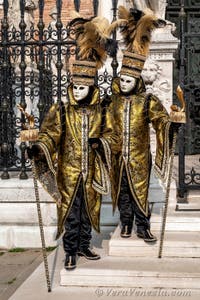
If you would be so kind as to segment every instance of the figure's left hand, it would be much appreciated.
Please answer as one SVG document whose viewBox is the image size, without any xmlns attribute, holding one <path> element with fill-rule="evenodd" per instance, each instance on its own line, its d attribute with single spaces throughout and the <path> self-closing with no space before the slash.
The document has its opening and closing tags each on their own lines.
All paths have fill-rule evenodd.
<svg viewBox="0 0 200 300">
<path fill-rule="evenodd" d="M 182 124 L 183 123 L 180 123 L 172 122 L 172 127 L 174 132 L 178 133 L 179 131 L 179 129 Z"/>
<path fill-rule="evenodd" d="M 32 145 L 32 147 L 28 147 L 27 146 L 26 151 L 28 158 L 32 160 L 34 158 L 38 160 L 41 152 L 41 149 L 36 145 Z"/>
<path fill-rule="evenodd" d="M 62 203 L 61 198 L 57 200 L 56 203 L 59 209 L 60 208 L 62 207 Z"/>
<path fill-rule="evenodd" d="M 89 138 L 88 142 L 92 149 L 96 149 L 99 148 L 100 144 L 101 143 L 99 138 Z"/>
</svg>

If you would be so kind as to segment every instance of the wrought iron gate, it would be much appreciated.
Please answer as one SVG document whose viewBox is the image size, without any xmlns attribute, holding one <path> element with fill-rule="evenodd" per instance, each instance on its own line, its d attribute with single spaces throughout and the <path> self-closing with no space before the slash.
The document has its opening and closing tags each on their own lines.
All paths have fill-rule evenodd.
<svg viewBox="0 0 200 300">
<path fill-rule="evenodd" d="M 73 30 L 67 25 L 64 26 L 61 19 L 62 0 L 55 0 L 57 11 L 57 20 L 52 24 L 45 25 L 44 18 L 45 0 L 38 0 L 39 20 L 37 25 L 26 23 L 25 19 L 31 8 L 26 6 L 26 0 L 19 0 L 19 11 L 20 19 L 19 25 L 15 27 L 9 23 L 9 0 L 4 0 L 3 8 L 4 14 L 1 25 L 0 36 L 0 141 L 0 170 L 2 170 L 1 179 L 9 179 L 9 171 L 20 171 L 20 179 L 28 179 L 27 170 L 30 170 L 30 162 L 26 159 L 25 154 L 26 144 L 19 142 L 19 133 L 22 127 L 24 120 L 24 116 L 16 110 L 16 104 L 20 103 L 28 112 L 34 113 L 36 124 L 39 128 L 44 115 L 53 102 L 65 99 L 67 87 L 70 81 L 69 63 L 76 53 L 76 44 L 73 34 Z M 99 76 L 98 81 L 101 91 L 101 95 L 108 92 L 112 77 L 105 71 L 103 75 Z M 113 1 L 113 20 L 116 20 L 117 0 Z M 113 74 L 115 75 L 118 64 L 115 58 L 112 62 Z M 97 14 L 98 5 L 99 1 L 93 0 L 93 6 L 94 14 Z M 74 1 L 74 5 L 77 11 L 79 11 L 80 5 L 80 1 Z"/>
<path fill-rule="evenodd" d="M 4 12 L 0 32 L 0 169 L 2 179 L 8 179 L 10 170 L 20 172 L 20 179 L 27 179 L 27 172 L 30 168 L 30 163 L 25 157 L 25 144 L 19 142 L 19 134 L 24 118 L 16 109 L 16 104 L 19 103 L 35 116 L 36 125 L 39 126 L 45 113 L 54 101 L 59 101 L 66 97 L 66 88 L 70 81 L 69 62 L 76 54 L 76 46 L 72 29 L 67 25 L 63 25 L 61 18 L 62 0 L 55 0 L 57 11 L 57 21 L 53 24 L 45 25 L 43 16 L 45 7 L 44 0 L 38 0 L 39 21 L 37 25 L 27 26 L 25 18 L 30 8 L 25 6 L 26 0 L 19 0 L 20 20 L 18 28 L 10 26 L 8 18 L 8 0 L 4 0 Z M 179 167 L 179 196 L 183 197 L 185 192 L 189 189 L 200 189 L 200 173 L 194 163 L 189 161 L 187 154 L 196 159 L 199 167 L 200 139 L 200 75 L 199 71 L 200 57 L 200 35 L 199 31 L 200 25 L 200 0 L 169 0 L 167 8 L 167 19 L 175 23 L 177 27 L 177 35 L 180 39 L 180 50 L 176 58 L 177 65 L 175 69 L 175 76 L 174 87 L 180 82 L 186 95 L 188 123 L 186 127 L 182 126 L 179 137 L 180 144 Z M 112 77 L 106 71 L 97 78 L 101 91 L 101 96 L 109 92 Z M 116 17 L 118 0 L 112 0 L 113 10 L 113 21 Z M 116 76 L 118 63 L 115 57 L 112 62 L 113 75 Z M 97 12 L 99 1 L 93 0 L 94 15 Z M 75 7 L 78 12 L 80 5 L 80 1 L 74 1 Z"/>
<path fill-rule="evenodd" d="M 174 88 L 180 83 L 183 88 L 187 105 L 187 125 L 181 127 L 179 134 L 179 180 L 178 193 L 181 199 L 183 198 L 185 193 L 190 189 L 200 189 L 200 119 L 200 41 L 200 0 L 168 0 L 167 13 L 166 18 L 176 24 L 177 32 L 176 34 L 180 41 L 179 53 L 177 51 L 174 81 Z"/>
</svg>

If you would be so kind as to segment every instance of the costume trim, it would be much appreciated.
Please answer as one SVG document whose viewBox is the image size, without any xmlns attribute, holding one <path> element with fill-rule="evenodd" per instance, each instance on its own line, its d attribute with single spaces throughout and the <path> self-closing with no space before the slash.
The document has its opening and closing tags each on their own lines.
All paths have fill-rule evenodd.
<svg viewBox="0 0 200 300">
<path fill-rule="evenodd" d="M 111 151 L 110 146 L 108 142 L 105 138 L 100 138 L 100 140 L 103 146 L 105 155 L 106 161 L 109 171 L 111 170 Z"/>
<path fill-rule="evenodd" d="M 124 107 L 123 112 L 123 137 L 122 152 L 122 156 L 126 164 L 129 160 L 129 149 L 130 131 L 130 111 L 131 99 L 125 97 L 123 107 Z"/>
<path fill-rule="evenodd" d="M 108 173 L 109 170 L 110 173 L 111 167 L 111 152 L 109 144 L 106 139 L 102 138 L 100 138 L 103 148 L 107 166 L 108 166 L 108 170 L 106 168 L 103 162 L 102 161 L 101 155 L 99 154 L 98 150 L 94 151 L 96 152 L 95 163 L 96 166 L 95 171 L 99 172 L 97 171 L 100 171 L 100 179 L 98 175 L 94 177 L 92 184 L 93 189 L 97 191 L 98 193 L 106 195 L 109 193 L 110 189 L 110 181 Z"/>
<path fill-rule="evenodd" d="M 82 136 L 81 140 L 82 156 L 81 166 L 82 168 L 83 181 L 86 182 L 88 174 L 88 142 L 89 124 L 89 120 L 88 115 L 89 117 L 89 111 L 88 113 L 87 109 L 82 109 Z"/>
<path fill-rule="evenodd" d="M 49 151 L 48 147 L 44 144 L 45 143 L 40 142 L 35 143 L 42 149 L 45 155 L 49 168 L 52 172 L 54 176 L 56 176 L 56 172 L 53 165 Z"/>
<path fill-rule="evenodd" d="M 100 169 L 100 171 L 101 183 L 99 183 L 94 179 L 93 178 L 92 186 L 94 190 L 101 194 L 106 195 L 109 193 L 110 189 L 110 183 L 108 173 L 101 159 L 101 158 L 100 154 L 96 151 L 96 158 L 94 158 L 98 160 L 98 165 Z"/>
<path fill-rule="evenodd" d="M 49 151 L 46 145 L 41 142 L 37 142 L 36 144 L 41 148 L 44 153 L 46 158 L 46 162 L 40 161 L 39 162 L 35 161 L 34 162 L 35 165 L 37 178 L 41 183 L 43 187 L 50 195 L 56 202 L 62 199 L 62 197 L 59 191 L 57 184 L 56 176 L 56 172 L 53 165 L 50 155 Z M 48 164 L 48 168 L 47 170 L 47 166 Z"/>
</svg>

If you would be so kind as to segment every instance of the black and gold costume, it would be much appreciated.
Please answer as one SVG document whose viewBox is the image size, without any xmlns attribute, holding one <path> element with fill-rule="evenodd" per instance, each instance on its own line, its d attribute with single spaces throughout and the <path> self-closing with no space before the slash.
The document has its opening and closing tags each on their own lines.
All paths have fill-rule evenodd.
<svg viewBox="0 0 200 300">
<path fill-rule="evenodd" d="M 132 222 L 135 214 L 136 218 L 136 224 L 139 226 L 149 228 L 149 224 L 150 214 L 148 202 L 148 192 L 151 167 L 150 136 L 150 128 L 149 124 L 151 123 L 156 132 L 157 148 L 154 168 L 157 174 L 162 178 L 166 177 L 169 157 L 170 155 L 170 142 L 169 137 L 171 123 L 167 112 L 157 97 L 150 95 L 146 95 L 144 85 L 142 79 L 138 80 L 137 85 L 132 94 L 126 95 L 122 94 L 119 83 L 119 77 L 113 81 L 113 93 L 111 97 L 111 102 L 109 109 L 113 116 L 114 121 L 115 141 L 112 139 L 110 143 L 113 151 L 112 174 L 112 184 L 113 206 L 115 210 L 118 203 L 122 225 L 123 224 L 132 226 Z M 119 141 L 116 144 L 116 135 Z"/>
<path fill-rule="evenodd" d="M 91 236 L 91 224 L 95 230 L 99 232 L 99 225 L 101 202 L 101 194 L 107 194 L 109 190 L 108 172 L 101 159 L 101 151 L 105 160 L 106 157 L 108 167 L 111 155 L 108 143 L 101 135 L 101 126 L 102 118 L 101 111 L 102 109 L 99 97 L 99 89 L 94 87 L 91 98 L 87 103 L 77 102 L 74 98 L 71 84 L 68 89 L 69 102 L 64 105 L 65 110 L 64 119 L 64 129 L 63 126 L 63 116 L 60 111 L 60 106 L 56 104 L 52 106 L 43 122 L 36 145 L 42 149 L 46 156 L 46 161 L 36 161 L 36 166 L 39 180 L 56 201 L 61 197 L 61 206 L 57 206 L 58 214 L 58 228 L 57 239 L 61 234 L 65 226 L 65 233 L 63 238 L 65 251 L 76 253 L 80 245 L 84 245 L 87 249 Z M 96 138 L 100 140 L 101 146 L 99 151 L 91 148 L 88 142 L 90 138 Z M 105 136 L 109 136 L 112 131 L 111 125 L 105 132 Z"/>
</svg>

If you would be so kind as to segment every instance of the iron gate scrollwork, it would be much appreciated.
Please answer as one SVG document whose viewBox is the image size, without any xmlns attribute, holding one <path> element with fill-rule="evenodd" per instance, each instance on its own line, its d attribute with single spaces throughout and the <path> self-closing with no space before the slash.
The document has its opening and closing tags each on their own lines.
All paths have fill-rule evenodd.
<svg viewBox="0 0 200 300">
<path fill-rule="evenodd" d="M 199 161 L 200 153 L 200 66 L 200 0 L 168 0 L 167 13 L 166 18 L 176 24 L 178 38 L 180 38 L 180 43 L 179 52 L 177 52 L 176 61 L 176 66 L 174 74 L 174 88 L 179 84 L 183 87 L 187 108 L 187 124 L 181 126 L 179 133 L 179 180 L 178 193 L 181 198 L 183 198 L 185 193 L 190 189 L 200 189 L 200 159 Z"/>
<path fill-rule="evenodd" d="M 37 127 L 39 127 L 44 116 L 47 111 L 52 104 L 57 101 L 66 100 L 67 87 L 70 81 L 70 73 L 69 69 L 70 61 L 76 55 L 76 43 L 73 33 L 73 28 L 69 28 L 68 24 L 64 25 L 61 20 L 62 4 L 62 0 L 55 0 L 56 8 L 56 20 L 53 20 L 50 24 L 46 25 L 44 21 L 45 0 L 32 1 L 21 0 L 15 3 L 18 7 L 19 20 L 18 24 L 13 24 L 9 14 L 9 0 L 4 0 L 3 9 L 3 18 L 1 22 L 0 37 L 0 161 L 1 179 L 7 179 L 10 177 L 9 172 L 14 171 L 20 172 L 20 179 L 24 179 L 28 178 L 27 171 L 30 170 L 30 162 L 25 156 L 26 144 L 19 141 L 19 134 L 25 117 L 15 108 L 18 103 L 30 113 L 34 115 Z M 100 88 L 101 96 L 110 92 L 110 88 L 112 76 L 106 71 L 98 77 L 98 83 Z M 112 1 L 113 7 L 113 18 L 116 19 L 117 0 Z M 99 1 L 92 1 L 94 14 L 97 14 Z M 34 23 L 33 14 L 37 8 L 39 17 L 37 25 Z M 112 63 L 113 72 L 116 74 L 117 62 L 116 57 Z M 78 12 L 80 5 L 80 1 L 74 1 L 74 6 Z"/>
</svg>

